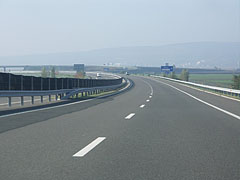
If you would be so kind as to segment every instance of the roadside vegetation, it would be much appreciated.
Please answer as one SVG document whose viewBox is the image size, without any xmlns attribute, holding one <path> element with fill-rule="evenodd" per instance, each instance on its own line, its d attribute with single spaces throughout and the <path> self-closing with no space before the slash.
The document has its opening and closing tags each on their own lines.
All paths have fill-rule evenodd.
<svg viewBox="0 0 240 180">
<path fill-rule="evenodd" d="M 233 82 L 233 88 L 236 89 L 240 89 L 240 75 L 234 75 L 232 80 Z"/>
<path fill-rule="evenodd" d="M 174 72 L 168 75 L 166 74 L 162 74 L 163 76 L 168 77 L 174 79 L 182 80 L 187 81 L 193 82 L 195 83 L 208 85 L 221 87 L 237 89 L 240 89 L 240 74 L 236 75 L 230 74 L 188 74 L 190 73 L 186 70 L 184 70 L 180 73 L 182 74 L 177 74 Z"/>
<path fill-rule="evenodd" d="M 175 72 L 174 71 L 169 74 L 170 75 L 164 74 L 163 75 L 164 77 L 168 77 L 174 79 L 182 80 L 185 81 L 189 81 L 189 74 L 188 70 L 184 69 L 184 71 L 183 69 L 180 75 L 175 74 Z"/>
</svg>

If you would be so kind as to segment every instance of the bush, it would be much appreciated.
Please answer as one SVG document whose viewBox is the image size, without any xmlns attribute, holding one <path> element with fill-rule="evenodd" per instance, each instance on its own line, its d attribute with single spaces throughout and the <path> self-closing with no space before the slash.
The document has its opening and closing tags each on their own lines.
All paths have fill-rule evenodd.
<svg viewBox="0 0 240 180">
<path fill-rule="evenodd" d="M 235 89 L 240 89 L 240 75 L 234 75 L 232 81 L 233 79 L 233 83 L 232 87 Z"/>
<path fill-rule="evenodd" d="M 183 70 L 182 71 L 180 77 L 181 80 L 185 81 L 189 81 L 189 72 L 185 69 Z"/>
</svg>

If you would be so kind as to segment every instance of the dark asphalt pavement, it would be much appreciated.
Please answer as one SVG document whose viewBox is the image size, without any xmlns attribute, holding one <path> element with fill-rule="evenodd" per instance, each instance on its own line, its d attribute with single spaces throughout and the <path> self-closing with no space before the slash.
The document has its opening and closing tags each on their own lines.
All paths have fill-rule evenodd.
<svg viewBox="0 0 240 180">
<path fill-rule="evenodd" d="M 161 179 L 174 180 L 240 180 L 240 121 L 232 116 L 204 104 L 158 81 L 170 84 L 214 105 L 238 115 L 240 110 L 240 102 L 235 101 L 201 92 L 168 81 L 130 76 L 136 85 L 131 89 L 118 95 L 55 108 L 12 116 L 0 118 L 0 126 L 2 130 L 0 134 L 0 179 L 7 180 L 96 180 L 157 180 Z M 105 137 L 107 138 L 82 157 L 73 157 L 73 155 L 84 148 L 98 137 Z M 125 119 L 129 114 L 133 114 L 130 119 Z M 149 97 L 153 91 L 152 98 Z"/>
</svg>

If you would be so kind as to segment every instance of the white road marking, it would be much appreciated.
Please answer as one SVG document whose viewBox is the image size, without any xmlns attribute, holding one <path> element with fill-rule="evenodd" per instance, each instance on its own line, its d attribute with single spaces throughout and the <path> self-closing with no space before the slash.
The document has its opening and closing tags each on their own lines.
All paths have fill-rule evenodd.
<svg viewBox="0 0 240 180">
<path fill-rule="evenodd" d="M 26 111 L 22 112 L 16 113 L 5 115 L 0 116 L 0 118 L 2 118 L 12 116 L 23 114 L 34 112 L 45 110 L 53 109 L 61 107 L 63 107 L 67 106 L 81 103 L 89 101 L 96 99 L 97 98 L 92 98 L 94 99 L 89 99 L 77 102 L 67 104 L 56 106 L 44 108 L 33 110 Z"/>
<path fill-rule="evenodd" d="M 152 98 L 152 96 L 149 96 L 149 98 Z"/>
<path fill-rule="evenodd" d="M 147 99 L 146 102 L 149 102 L 151 100 Z"/>
<path fill-rule="evenodd" d="M 22 112 L 9 114 L 8 115 L 4 115 L 0 116 L 0 118 L 3 118 L 12 116 L 24 114 L 29 113 L 40 111 L 46 110 L 53 109 L 61 107 L 69 106 L 71 105 L 78 104 L 90 101 L 101 98 L 109 96 L 107 95 L 102 95 L 104 96 L 100 96 L 90 99 L 82 100 L 82 101 L 70 103 L 62 105 L 55 106 L 51 107 L 44 108 L 32 110 Z M 120 90 L 118 91 L 120 92 L 124 90 L 130 86 L 130 82 L 127 86 Z"/>
<path fill-rule="evenodd" d="M 151 91 L 150 95 L 152 96 L 153 94 L 153 89 L 151 85 L 151 84 L 146 81 L 142 79 L 140 79 L 144 82 L 150 87 Z"/>
<path fill-rule="evenodd" d="M 237 99 L 223 95 L 214 93 L 207 90 L 203 90 L 198 88 L 193 87 L 188 85 L 175 82 L 172 82 L 183 86 L 190 88 L 203 92 L 217 96 L 225 98 L 236 101 L 240 102 L 240 100 L 238 99 Z"/>
<path fill-rule="evenodd" d="M 129 115 L 124 118 L 126 119 L 130 119 L 136 114 L 134 113 L 130 113 Z"/>
<path fill-rule="evenodd" d="M 105 137 L 99 137 L 93 141 L 85 147 L 75 154 L 74 153 L 73 157 L 82 157 L 84 156 L 93 149 L 104 140 L 107 138 Z"/>
<path fill-rule="evenodd" d="M 173 88 L 189 96 L 190 97 L 191 97 L 196 100 L 213 108 L 222 112 L 235 118 L 239 120 L 240 120 L 240 116 L 237 115 L 228 111 L 218 107 L 214 105 L 200 99 L 180 89 L 179 89 L 176 87 L 161 81 L 156 81 L 163 84 L 164 84 Z"/>
<path fill-rule="evenodd" d="M 145 107 L 145 104 L 144 104 L 139 107 L 141 108 Z"/>
</svg>

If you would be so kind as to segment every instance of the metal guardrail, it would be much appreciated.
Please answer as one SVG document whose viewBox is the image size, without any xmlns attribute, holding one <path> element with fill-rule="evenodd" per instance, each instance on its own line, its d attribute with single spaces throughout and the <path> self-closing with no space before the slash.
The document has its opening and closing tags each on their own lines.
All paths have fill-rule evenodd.
<svg viewBox="0 0 240 180">
<path fill-rule="evenodd" d="M 160 76 L 151 75 L 151 77 L 155 77 L 168 80 L 181 83 L 188 85 L 190 85 L 196 87 L 205 89 L 215 91 L 215 92 L 227 95 L 235 96 L 239 98 L 240 98 L 240 90 L 225 88 L 213 86 L 199 84 L 191 82 L 190 82 L 179 80 L 169 78 Z"/>
<path fill-rule="evenodd" d="M 12 97 L 21 97 L 21 103 L 20 103 L 23 107 L 24 103 L 24 97 L 31 97 L 31 101 L 33 105 L 34 103 L 34 97 L 36 96 L 40 96 L 41 100 L 41 103 L 43 103 L 43 98 L 44 96 L 48 96 L 49 98 L 49 102 L 51 101 L 52 97 L 52 95 L 55 95 L 56 99 L 57 100 L 59 96 L 61 100 L 65 100 L 70 98 L 72 96 L 78 95 L 80 92 L 82 96 L 87 96 L 104 92 L 118 89 L 127 85 L 127 80 L 123 78 L 123 80 L 121 84 L 108 86 L 101 86 L 86 88 L 65 89 L 57 90 L 37 91 L 13 91 L 15 90 L 7 91 L 0 91 L 0 97 L 7 97 L 8 99 L 8 105 L 11 106 L 12 104 Z"/>
<path fill-rule="evenodd" d="M 62 98 L 62 100 L 70 98 L 72 96 L 79 95 L 77 94 L 82 93 L 82 97 L 83 95 L 83 93 L 88 93 L 89 95 L 102 93 L 104 91 L 110 91 L 118 89 L 123 87 L 127 85 L 127 82 L 124 78 L 124 82 L 122 84 L 109 86 L 99 87 L 88 88 L 84 88 L 76 89 L 68 94 Z"/>
</svg>

